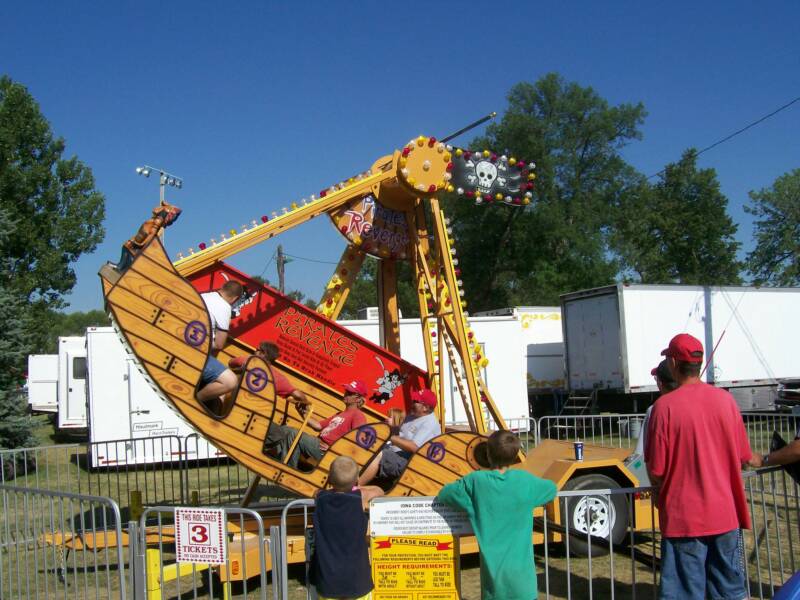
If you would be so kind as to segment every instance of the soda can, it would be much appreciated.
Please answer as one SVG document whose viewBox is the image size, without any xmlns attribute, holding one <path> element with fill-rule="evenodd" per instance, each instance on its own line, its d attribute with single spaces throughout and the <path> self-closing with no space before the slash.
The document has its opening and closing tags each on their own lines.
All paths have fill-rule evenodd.
<svg viewBox="0 0 800 600">
<path fill-rule="evenodd" d="M 584 443 L 580 441 L 574 441 L 574 452 L 576 461 L 583 461 L 584 457 Z"/>
</svg>

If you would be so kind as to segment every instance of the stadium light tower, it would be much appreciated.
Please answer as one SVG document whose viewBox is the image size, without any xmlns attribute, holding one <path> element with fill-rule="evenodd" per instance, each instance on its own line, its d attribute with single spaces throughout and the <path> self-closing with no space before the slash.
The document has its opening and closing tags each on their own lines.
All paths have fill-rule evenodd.
<svg viewBox="0 0 800 600">
<path fill-rule="evenodd" d="M 181 190 L 183 183 L 182 179 L 162 169 L 155 168 L 147 165 L 136 167 L 136 173 L 145 177 L 149 178 L 151 172 L 155 171 L 159 172 L 160 196 L 161 205 L 165 203 L 165 187 L 168 185 Z"/>
</svg>

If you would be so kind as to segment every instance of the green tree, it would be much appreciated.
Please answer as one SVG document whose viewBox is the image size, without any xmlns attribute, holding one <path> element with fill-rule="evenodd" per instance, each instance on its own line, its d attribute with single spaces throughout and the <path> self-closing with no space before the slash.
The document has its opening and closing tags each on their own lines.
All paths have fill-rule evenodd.
<svg viewBox="0 0 800 600">
<path fill-rule="evenodd" d="M 508 94 L 508 107 L 500 123 L 491 125 L 486 136 L 471 143 L 470 148 L 480 150 L 487 148 L 536 163 L 537 180 L 533 203 L 525 209 L 476 206 L 467 201 L 448 199 L 446 210 L 452 221 L 469 311 L 524 304 L 556 304 L 561 293 L 611 283 L 618 268 L 607 243 L 613 218 L 611 209 L 618 193 L 636 179 L 636 172 L 620 157 L 620 150 L 629 142 L 640 137 L 639 129 L 646 112 L 641 104 L 623 104 L 612 106 L 591 88 L 568 82 L 556 74 L 548 74 L 535 83 L 518 83 Z"/>
<path fill-rule="evenodd" d="M 49 124 L 41 113 L 38 105 L 25 87 L 4 76 L 0 80 L 0 206 L 6 210 L 15 227 L 10 231 L 4 245 L 4 254 L 9 260 L 7 286 L 20 293 L 31 305 L 39 304 L 49 308 L 64 307 L 63 296 L 75 286 L 76 278 L 72 265 L 83 253 L 93 251 L 104 236 L 102 224 L 105 212 L 103 195 L 96 190 L 91 170 L 75 157 L 63 158 L 65 143 L 62 138 L 54 138 Z"/>
<path fill-rule="evenodd" d="M 368 256 L 362 266 L 361 270 L 356 278 L 340 315 L 340 319 L 357 319 L 359 310 L 366 307 L 378 306 L 377 282 L 378 260 Z M 397 287 L 398 305 L 403 318 L 419 317 L 419 305 L 413 271 L 409 262 L 404 260 L 397 260 Z"/>
<path fill-rule="evenodd" d="M 32 445 L 32 439 L 30 422 L 27 412 L 27 400 L 22 390 L 25 382 L 24 369 L 28 355 L 33 349 L 30 327 L 24 308 L 24 303 L 17 293 L 0 284 L 0 319 L 5 324 L 3 334 L 0 338 L 0 448 L 14 448 Z"/>
<path fill-rule="evenodd" d="M 8 286 L 10 261 L 0 252 L 0 322 L 4 323 L 4 330 L 0 340 L 0 448 L 13 448 L 29 445 L 31 441 L 30 424 L 26 414 L 27 403 L 22 391 L 27 354 L 33 350 L 31 327 L 25 307 L 24 299 L 19 293 Z M 10 219 L 8 211 L 0 207 L 0 250 L 4 248 L 10 233 L 16 224 Z"/>
<path fill-rule="evenodd" d="M 756 284 L 766 284 L 786 286 L 800 285 L 800 169 L 796 169 L 775 180 L 771 187 L 749 193 L 753 206 L 745 206 L 745 210 L 756 217 L 754 227 L 755 249 L 747 255 L 747 269 Z"/>
<path fill-rule="evenodd" d="M 83 253 L 93 251 L 103 238 L 104 198 L 96 189 L 91 171 L 75 157 L 63 158 L 65 143 L 62 138 L 54 138 L 50 126 L 27 89 L 4 75 L 0 79 L 0 258 L 0 311 L 4 329 L 0 344 L 0 443 L 14 448 L 27 443 L 29 432 L 24 422 L 25 399 L 19 394 L 26 354 L 46 345 L 53 332 L 47 329 L 52 320 L 52 311 L 65 306 L 64 295 L 74 287 L 76 279 L 72 265 Z"/>
<path fill-rule="evenodd" d="M 614 250 L 620 258 L 622 278 L 645 283 L 678 283 L 702 285 L 739 284 L 741 263 L 735 258 L 740 244 L 734 238 L 737 228 L 727 212 L 727 199 L 720 191 L 715 169 L 697 169 L 697 151 L 689 148 L 679 161 L 667 166 L 660 176 L 660 180 L 652 185 L 643 180 L 619 197 L 616 224 L 611 238 Z"/>
<path fill-rule="evenodd" d="M 44 317 L 48 322 L 46 329 L 48 334 L 43 344 L 39 344 L 35 349 L 34 353 L 57 353 L 57 338 L 61 336 L 83 336 L 88 327 L 96 327 L 109 326 L 111 322 L 107 314 L 101 310 L 93 310 L 86 312 L 77 311 L 69 313 L 48 310 Z"/>
</svg>

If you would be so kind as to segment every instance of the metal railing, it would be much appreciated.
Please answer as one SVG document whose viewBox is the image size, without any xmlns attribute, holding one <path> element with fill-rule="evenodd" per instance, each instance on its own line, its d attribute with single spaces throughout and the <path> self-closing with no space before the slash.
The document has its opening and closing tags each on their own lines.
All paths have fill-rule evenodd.
<svg viewBox="0 0 800 600">
<path fill-rule="evenodd" d="M 0 451 L 0 483 L 8 483 L 20 487 L 110 497 L 121 506 L 128 506 L 131 491 L 136 491 L 145 505 L 238 504 L 248 484 L 250 473 L 244 468 L 221 454 L 204 439 L 193 434 L 184 438 L 169 436 L 116 440 L 99 443 L 73 444 L 34 447 Z M 282 494 L 274 491 L 276 497 Z"/>
<path fill-rule="evenodd" d="M 313 500 L 296 500 L 282 507 L 279 523 L 267 530 L 262 515 L 252 509 L 224 508 L 228 531 L 228 562 L 220 566 L 177 564 L 175 558 L 174 506 L 149 507 L 137 522 L 126 524 L 118 505 L 110 498 L 33 489 L 1 484 L 2 514 L 0 521 L 0 598 L 133 598 L 137 600 L 205 598 L 295 598 L 307 579 L 307 566 L 288 563 L 302 561 L 307 548 L 303 534 L 309 526 Z M 553 509 L 535 519 L 534 530 L 550 542 L 535 546 L 535 560 L 539 589 L 543 598 L 645 598 L 656 597 L 661 536 L 653 523 L 655 513 L 648 503 L 640 504 L 653 488 L 608 488 L 588 490 L 561 490 L 556 499 L 562 519 L 555 523 Z M 770 599 L 800 566 L 795 554 L 800 526 L 800 489 L 781 467 L 773 467 L 745 473 L 744 482 L 754 528 L 741 532 L 741 558 L 750 597 Z M 477 597 L 480 584 L 477 561 L 468 562 L 461 574 L 465 597 Z M 272 569 L 272 590 L 267 576 Z M 305 590 L 310 599 L 314 590 Z"/>
<path fill-rule="evenodd" d="M 635 446 L 640 434 L 645 415 L 638 413 L 634 414 L 614 414 L 575 416 L 547 416 L 539 418 L 536 430 L 536 442 L 537 446 L 543 439 L 563 440 L 570 441 L 579 439 L 587 443 L 618 448 L 631 448 Z"/>
<path fill-rule="evenodd" d="M 800 424 L 800 416 L 791 414 L 770 412 L 762 413 L 743 413 L 743 418 L 750 442 L 752 450 L 759 453 L 767 453 L 770 449 L 770 443 L 774 432 L 778 432 L 786 441 L 794 438 Z"/>
<path fill-rule="evenodd" d="M 152 581 L 161 581 L 162 598 L 206 598 L 220 592 L 250 598 L 265 598 L 267 574 L 272 568 L 272 598 L 287 598 L 295 579 L 306 581 L 302 566 L 289 567 L 290 562 L 302 561 L 306 540 L 299 534 L 309 526 L 312 500 L 299 500 L 283 506 L 279 524 L 270 527 L 268 539 L 263 517 L 244 509 L 226 508 L 232 528 L 230 549 L 242 559 L 211 569 L 180 569 L 174 565 L 170 514 L 177 505 L 218 505 L 239 498 L 248 478 L 245 471 L 221 456 L 199 463 L 120 465 L 103 469 L 89 469 L 87 446 L 74 444 L 0 452 L 0 526 L 0 598 L 78 597 L 97 598 L 148 598 L 147 580 L 124 582 L 127 562 L 147 560 L 154 548 L 160 552 L 158 562 L 136 562 L 142 569 L 126 569 L 131 578 L 147 570 L 145 564 L 158 564 Z M 651 493 L 652 488 L 561 490 L 556 501 L 565 517 L 561 522 L 538 518 L 535 526 L 550 542 L 535 549 L 541 596 L 556 598 L 633 598 L 655 596 L 660 552 L 660 533 L 649 526 L 628 531 L 627 537 L 609 539 L 611 513 L 614 521 L 625 513 L 627 531 L 637 518 L 637 497 Z M 743 564 L 751 597 L 770 598 L 800 566 L 795 554 L 800 524 L 798 485 L 778 466 L 745 473 L 745 486 L 754 528 L 742 533 Z M 516 428 L 521 436 L 552 431 L 560 439 L 569 439 L 567 428 L 547 427 L 547 423 L 567 424 L 585 440 L 623 448 L 634 445 L 629 422 L 644 415 L 600 415 L 532 420 Z M 743 416 L 755 452 L 768 450 L 762 445 L 776 429 L 786 438 L 794 437 L 798 417 L 768 413 Z M 123 526 L 131 519 L 127 493 L 136 487 L 143 488 L 143 504 L 153 506 L 129 534 Z M 463 570 L 464 585 L 475 592 L 479 586 L 477 567 Z"/>
<path fill-rule="evenodd" d="M 36 489 L 0 484 L 0 497 L 2 501 L 2 519 L 0 523 L 0 598 L 81 598 L 103 600 L 111 598 L 126 599 L 125 557 L 123 552 L 121 515 L 118 505 L 109 498 Z"/>
<path fill-rule="evenodd" d="M 610 447 L 625 448 L 634 448 L 644 425 L 645 413 L 617 414 L 608 414 L 577 416 L 541 416 L 536 424 L 536 445 L 545 439 L 571 441 L 579 439 L 587 443 Z M 742 417 L 753 452 L 764 453 L 769 451 L 773 432 L 777 432 L 785 439 L 789 440 L 794 438 L 800 424 L 800 416 L 790 414 L 770 412 L 771 413 L 743 413 Z"/>
<path fill-rule="evenodd" d="M 169 598 L 192 599 L 224 597 L 229 600 L 267 600 L 269 594 L 268 581 L 269 568 L 275 564 L 271 554 L 271 547 L 278 545 L 278 539 L 272 540 L 266 537 L 264 523 L 260 514 L 254 510 L 242 508 L 223 508 L 226 527 L 226 546 L 227 560 L 221 565 L 186 563 L 177 563 L 177 533 L 174 527 L 175 507 L 167 506 L 149 507 L 143 514 L 138 524 L 137 572 L 141 573 L 137 591 L 144 590 L 143 594 L 137 595 L 137 600 L 160 600 Z"/>
<path fill-rule="evenodd" d="M 657 598 L 661 536 L 656 526 L 635 527 L 638 509 L 646 511 L 651 523 L 657 523 L 655 510 L 648 505 L 636 507 L 639 499 L 652 493 L 654 488 L 612 488 L 591 490 L 561 490 L 557 496 L 561 514 L 568 515 L 561 524 L 551 521 L 552 511 L 547 511 L 548 518 L 535 518 L 534 527 L 549 542 L 536 546 L 534 553 L 540 597 L 562 599 Z M 773 467 L 745 473 L 744 481 L 754 527 L 740 533 L 741 564 L 749 596 L 753 598 L 771 598 L 800 565 L 794 554 L 799 532 L 798 485 L 780 468 Z M 307 580 L 307 568 L 296 567 L 290 572 L 287 558 L 287 522 L 283 518 L 280 528 L 280 547 L 274 550 L 273 567 L 278 579 L 274 587 L 274 600 L 289 600 L 289 581 L 302 588 Z M 464 597 L 479 597 L 480 578 L 478 565 L 474 561 L 461 570 L 461 587 Z M 305 527 L 313 500 L 298 500 L 286 506 L 285 513 L 292 508 L 303 507 Z M 618 520 L 624 517 L 624 536 L 614 531 Z M 306 587 L 306 598 L 314 599 L 314 590 Z"/>
</svg>

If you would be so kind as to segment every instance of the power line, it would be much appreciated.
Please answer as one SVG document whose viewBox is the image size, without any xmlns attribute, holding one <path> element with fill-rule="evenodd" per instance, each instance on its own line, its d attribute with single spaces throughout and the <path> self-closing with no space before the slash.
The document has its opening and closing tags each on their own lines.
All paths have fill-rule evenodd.
<svg viewBox="0 0 800 600">
<path fill-rule="evenodd" d="M 286 253 L 283 254 L 286 256 L 295 259 L 309 262 L 325 264 L 336 265 L 339 263 L 337 262 L 325 261 L 321 260 L 306 258 Z"/>
<path fill-rule="evenodd" d="M 265 273 L 271 264 L 276 255 L 276 254 L 275 250 L 272 255 L 265 264 L 264 268 L 260 274 L 257 276 L 262 279 Z"/>
<path fill-rule="evenodd" d="M 780 107 L 736 131 L 702 149 L 697 152 L 697 156 L 724 143 L 777 114 L 800 101 L 800 95 Z M 662 174 L 666 171 L 662 169 L 662 170 L 647 177 L 647 180 Z"/>
<path fill-rule="evenodd" d="M 697 154 L 699 155 L 727 141 L 760 123 L 780 112 L 797 102 L 800 101 L 800 95 L 794 99 L 777 109 L 729 135 L 722 139 L 701 150 Z"/>
</svg>

